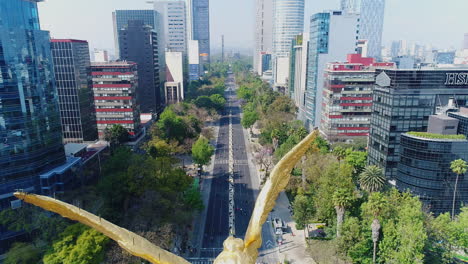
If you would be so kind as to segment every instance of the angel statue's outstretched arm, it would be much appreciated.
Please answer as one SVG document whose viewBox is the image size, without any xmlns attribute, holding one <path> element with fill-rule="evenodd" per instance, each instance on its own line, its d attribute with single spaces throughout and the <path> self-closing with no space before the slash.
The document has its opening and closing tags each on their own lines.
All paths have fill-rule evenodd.
<svg viewBox="0 0 468 264">
<path fill-rule="evenodd" d="M 293 168 L 310 147 L 311 145 L 318 135 L 318 131 L 314 131 L 305 138 L 289 152 L 276 164 L 269 177 L 262 189 L 257 199 L 244 240 L 244 252 L 254 260 L 256 260 L 258 255 L 258 250 L 261 246 L 262 242 L 262 227 L 271 211 L 274 207 L 278 196 L 286 187 L 290 179 L 290 175 Z"/>
<path fill-rule="evenodd" d="M 22 192 L 16 192 L 14 195 L 25 202 L 29 203 L 73 220 L 75 220 L 92 228 L 102 233 L 118 243 L 123 248 L 131 254 L 142 258 L 154 264 L 189 264 L 189 262 L 182 258 L 160 248 L 150 242 L 144 238 L 132 232 L 113 224 L 108 221 L 86 211 L 74 206 L 49 197 L 31 194 L 27 194 Z"/>
</svg>

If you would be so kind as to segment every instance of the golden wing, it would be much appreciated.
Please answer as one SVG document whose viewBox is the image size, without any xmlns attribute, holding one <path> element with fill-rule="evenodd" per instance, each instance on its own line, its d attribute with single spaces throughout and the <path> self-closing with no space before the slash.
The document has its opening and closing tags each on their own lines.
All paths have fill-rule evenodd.
<svg viewBox="0 0 468 264">
<path fill-rule="evenodd" d="M 276 204 L 276 200 L 279 195 L 286 187 L 290 179 L 290 174 L 293 168 L 310 147 L 312 143 L 316 138 L 318 134 L 318 131 L 314 131 L 305 138 L 281 159 L 275 166 L 260 193 L 257 199 L 244 240 L 244 252 L 256 260 L 258 256 L 258 248 L 260 248 L 262 243 L 262 235 L 261 237 L 262 227 L 269 214 Z"/>
<path fill-rule="evenodd" d="M 133 255 L 144 259 L 154 264 L 189 264 L 189 262 L 182 258 L 160 248 L 150 242 L 144 238 L 138 235 L 97 216 L 79 208 L 58 200 L 49 197 L 19 192 L 15 192 L 14 195 L 25 202 L 29 203 L 42 208 L 48 211 L 54 212 L 64 217 L 75 220 L 92 228 L 102 233 L 118 243 L 123 248 Z"/>
</svg>

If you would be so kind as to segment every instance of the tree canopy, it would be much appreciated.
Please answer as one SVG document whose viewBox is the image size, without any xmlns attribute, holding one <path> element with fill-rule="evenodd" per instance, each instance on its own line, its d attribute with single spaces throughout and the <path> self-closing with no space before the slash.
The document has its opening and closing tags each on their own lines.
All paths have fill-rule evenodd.
<svg viewBox="0 0 468 264">
<path fill-rule="evenodd" d="M 195 163 L 201 166 L 206 165 L 210 162 L 211 158 L 214 153 L 214 147 L 210 145 L 208 139 L 207 139 L 201 135 L 200 137 L 195 143 L 192 147 L 192 157 Z"/>
</svg>

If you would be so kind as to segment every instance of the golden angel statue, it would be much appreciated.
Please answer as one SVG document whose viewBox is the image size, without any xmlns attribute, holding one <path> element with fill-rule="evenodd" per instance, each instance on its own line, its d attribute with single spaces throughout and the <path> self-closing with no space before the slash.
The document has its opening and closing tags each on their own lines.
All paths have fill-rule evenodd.
<svg viewBox="0 0 468 264">
<path fill-rule="evenodd" d="M 258 250 L 261 246 L 262 242 L 261 229 L 269 214 L 274 207 L 278 196 L 286 187 L 289 181 L 291 172 L 296 164 L 307 151 L 317 136 L 317 131 L 314 131 L 303 140 L 296 146 L 276 165 L 262 189 L 257 199 L 244 240 L 239 238 L 229 237 L 225 240 L 223 245 L 224 249 L 214 262 L 216 264 L 254 264 L 258 256 Z M 25 202 L 35 205 L 49 211 L 59 214 L 64 217 L 80 222 L 102 233 L 117 242 L 120 246 L 131 254 L 137 256 L 155 264 L 188 264 L 189 262 L 178 256 L 162 249 L 136 234 L 132 232 L 113 224 L 106 220 L 79 208 L 49 197 L 18 192 L 13 195 Z"/>
</svg>

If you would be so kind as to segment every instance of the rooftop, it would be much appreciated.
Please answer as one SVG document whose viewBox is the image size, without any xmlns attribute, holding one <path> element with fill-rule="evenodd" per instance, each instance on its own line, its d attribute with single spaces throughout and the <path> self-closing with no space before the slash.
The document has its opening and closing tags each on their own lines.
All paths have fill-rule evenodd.
<svg viewBox="0 0 468 264">
<path fill-rule="evenodd" d="M 83 43 L 89 43 L 85 40 L 69 39 L 51 39 L 50 41 L 55 43 L 56 42 L 65 42 L 70 43 L 68 42 Z"/>
<path fill-rule="evenodd" d="M 464 135 L 446 135 L 438 134 L 423 132 L 407 132 L 406 134 L 411 136 L 420 138 L 429 139 L 449 140 L 462 141 L 466 141 L 466 136 Z"/>
</svg>

